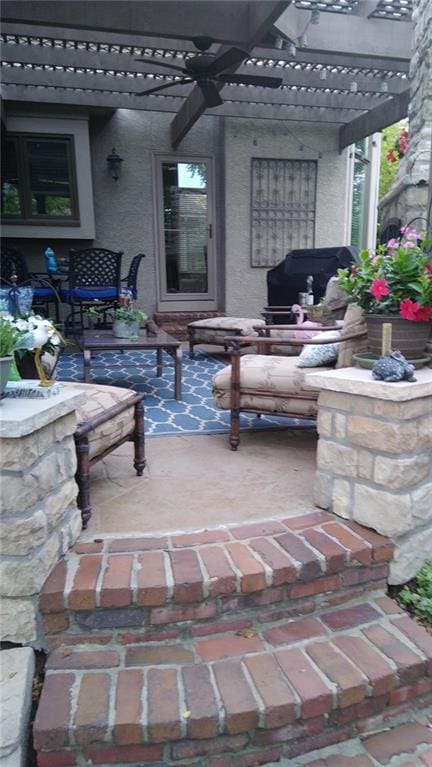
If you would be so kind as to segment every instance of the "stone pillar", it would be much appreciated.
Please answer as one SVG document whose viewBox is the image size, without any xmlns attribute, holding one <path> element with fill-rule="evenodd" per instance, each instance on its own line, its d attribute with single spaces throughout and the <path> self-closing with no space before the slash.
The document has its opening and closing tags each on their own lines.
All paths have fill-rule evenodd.
<svg viewBox="0 0 432 767">
<path fill-rule="evenodd" d="M 76 504 L 77 486 L 75 481 L 76 457 L 73 435 L 76 428 L 75 408 L 83 393 L 70 389 L 45 399 L 4 399 L 0 404 L 0 457 L 1 496 L 0 517 L 0 640 L 40 646 L 42 634 L 38 628 L 37 605 L 39 593 L 50 571 L 79 535 L 81 528 L 81 516 Z"/>
<path fill-rule="evenodd" d="M 395 545 L 395 556 L 390 568 L 390 584 L 403 583 L 413 577 L 424 561 L 432 556 L 432 369 L 416 370 L 417 383 L 387 383 L 373 380 L 370 370 L 347 368 L 333 371 L 309 374 L 306 379 L 313 388 L 320 389 L 318 404 L 318 427 L 319 437 L 314 499 L 317 506 L 327 509 L 344 518 L 353 520 L 391 538 Z"/>
<path fill-rule="evenodd" d="M 413 53 L 410 63 L 410 101 L 408 113 L 410 138 L 408 152 L 402 159 L 394 186 L 380 202 L 381 219 L 384 223 L 389 217 L 399 217 L 405 225 L 418 216 L 425 217 L 431 195 L 432 109 L 432 3 L 428 0 L 415 0 L 413 11 Z M 426 220 L 415 222 L 414 226 L 419 231 L 425 231 L 427 227 Z"/>
</svg>

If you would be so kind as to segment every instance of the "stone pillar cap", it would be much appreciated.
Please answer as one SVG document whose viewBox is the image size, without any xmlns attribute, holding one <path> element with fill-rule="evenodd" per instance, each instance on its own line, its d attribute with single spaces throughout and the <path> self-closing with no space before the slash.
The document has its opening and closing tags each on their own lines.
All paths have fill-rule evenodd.
<svg viewBox="0 0 432 767">
<path fill-rule="evenodd" d="M 314 389 L 319 389 L 397 402 L 413 400 L 423 397 L 432 396 L 432 369 L 426 368 L 415 371 L 416 382 L 397 382 L 393 383 L 381 381 L 375 381 L 372 377 L 371 370 L 351 367 L 329 371 L 315 372 L 306 374 L 306 383 Z"/>
<path fill-rule="evenodd" d="M 4 438 L 15 438 L 27 435 L 45 426 L 63 416 L 74 411 L 79 403 L 85 398 L 85 393 L 78 389 L 67 388 L 48 398 L 3 398 L 0 403 L 0 436 Z"/>
</svg>

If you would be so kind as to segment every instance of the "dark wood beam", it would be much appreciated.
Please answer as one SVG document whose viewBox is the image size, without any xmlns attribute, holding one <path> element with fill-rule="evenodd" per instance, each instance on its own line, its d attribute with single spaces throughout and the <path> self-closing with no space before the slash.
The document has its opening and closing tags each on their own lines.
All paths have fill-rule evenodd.
<svg viewBox="0 0 432 767">
<path fill-rule="evenodd" d="M 350 70 L 362 68 L 372 70 L 393 71 L 403 73 L 409 73 L 409 57 L 392 57 L 364 55 L 357 53 L 355 47 L 355 40 L 352 40 L 353 51 L 349 53 L 341 53 L 337 51 L 328 51 L 310 47 L 306 48 L 297 48 L 295 56 L 287 50 L 282 50 L 257 46 L 253 50 L 252 56 L 267 60 L 296 62 L 300 64 L 305 64 L 346 67 Z"/>
<path fill-rule="evenodd" d="M 264 2 L 255 4 L 253 16 L 250 12 L 244 13 L 237 19 L 242 26 L 247 28 L 248 38 L 243 41 L 243 46 L 248 53 L 262 40 L 267 32 L 272 28 L 275 21 L 288 6 L 290 0 L 268 0 Z M 176 149 L 186 134 L 204 112 L 205 108 L 204 96 L 196 85 L 171 124 L 171 146 Z M 231 71 L 235 71 L 238 67 L 233 67 Z M 222 86 L 217 85 L 219 91 Z"/>
<path fill-rule="evenodd" d="M 131 77 L 116 77 L 86 72 L 80 73 L 11 67 L 2 70 L 2 81 L 4 85 L 17 85 L 64 88 L 79 90 L 84 89 L 99 92 L 109 91 L 133 96 L 138 92 L 157 84 L 154 80 L 148 81 Z M 377 97 L 370 97 L 359 94 L 341 94 L 329 92 L 318 92 L 312 93 L 286 88 L 273 89 L 249 86 L 225 85 L 222 90 L 223 98 L 235 102 L 265 104 L 320 107 L 331 109 L 350 109 L 363 112 L 374 107 L 378 102 Z M 164 91 L 159 95 L 140 96 L 144 103 L 143 107 L 153 111 L 165 111 L 163 105 L 166 98 L 172 103 L 172 98 L 177 97 L 181 99 L 187 98 L 193 86 L 189 85 L 177 85 L 173 82 L 172 87 Z"/>
<path fill-rule="evenodd" d="M 158 67 L 158 58 L 151 63 L 136 62 L 134 55 L 129 53 L 116 53 L 46 46 L 4 44 L 2 48 L 2 60 L 11 64 L 20 63 L 41 66 L 80 68 L 92 70 L 115 71 L 138 75 L 157 74 L 167 77 L 169 70 Z M 357 74 L 341 74 L 327 71 L 325 81 L 320 79 L 320 71 L 316 69 L 302 69 L 275 67 L 270 64 L 263 66 L 248 63 L 241 66 L 235 71 L 240 74 L 265 74 L 281 76 L 285 85 L 330 89 L 349 90 L 351 82 L 355 79 L 359 91 L 379 93 L 384 82 L 382 78 Z M 399 93 L 406 88 L 406 80 L 400 77 L 385 78 L 389 93 Z M 164 57 L 163 62 L 173 61 L 179 62 L 183 60 Z M 143 77 L 143 90 L 147 82 Z M 147 83 L 150 88 L 152 83 L 150 78 Z"/>
<path fill-rule="evenodd" d="M 180 0 L 142 0 L 138 2 L 131 0 L 100 0 L 93 2 L 86 0 L 69 0 L 63 3 L 56 0 L 2 0 L 2 17 L 5 21 L 76 29 L 93 30 L 135 35 L 140 34 L 154 36 L 190 39 L 195 36 L 211 36 L 217 43 L 246 45 L 271 11 L 265 8 L 275 4 L 269 0 L 265 2 L 255 2 L 248 0 Z M 278 15 L 288 6 L 287 0 Z"/>
<path fill-rule="evenodd" d="M 341 128 L 339 134 L 339 147 L 340 151 L 359 140 L 383 129 L 388 126 L 393 124 L 407 116 L 408 111 L 410 91 L 408 90 L 389 99 L 365 114 L 355 118 L 350 122 Z"/>
<path fill-rule="evenodd" d="M 152 109 L 144 103 L 144 99 L 124 94 L 119 94 L 106 91 L 98 92 L 56 88 L 43 88 L 34 86 L 14 85 L 3 85 L 3 94 L 5 101 L 27 102 L 36 104 L 69 105 L 115 109 L 119 108 L 144 111 L 177 112 L 182 102 L 180 98 L 154 97 L 155 105 Z M 341 110 L 288 105 L 276 105 L 241 103 L 235 103 L 227 101 L 218 108 L 206 111 L 205 116 L 214 117 L 226 117 L 256 119 L 269 119 L 279 121 L 285 121 L 334 124 L 339 125 L 352 120 L 356 113 L 352 110 Z"/>
</svg>

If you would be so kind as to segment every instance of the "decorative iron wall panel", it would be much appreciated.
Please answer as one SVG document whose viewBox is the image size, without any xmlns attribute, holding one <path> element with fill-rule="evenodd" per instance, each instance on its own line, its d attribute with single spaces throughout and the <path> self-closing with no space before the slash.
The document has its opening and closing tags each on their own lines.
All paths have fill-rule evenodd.
<svg viewBox="0 0 432 767">
<path fill-rule="evenodd" d="M 268 267 L 279 263 L 289 250 L 314 247 L 315 229 L 317 161 L 303 160 L 281 160 L 252 158 L 251 205 L 251 266 L 256 267 Z"/>
</svg>

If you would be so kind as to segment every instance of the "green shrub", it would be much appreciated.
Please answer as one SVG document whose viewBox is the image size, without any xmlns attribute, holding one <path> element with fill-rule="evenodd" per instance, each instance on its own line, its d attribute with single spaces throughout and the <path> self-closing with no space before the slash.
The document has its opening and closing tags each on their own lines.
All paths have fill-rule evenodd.
<svg viewBox="0 0 432 767">
<path fill-rule="evenodd" d="M 427 560 L 416 576 L 413 585 L 404 587 L 399 594 L 399 601 L 411 611 L 426 622 L 432 624 L 432 560 Z"/>
</svg>

